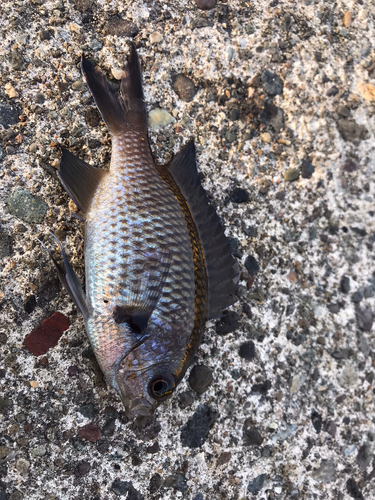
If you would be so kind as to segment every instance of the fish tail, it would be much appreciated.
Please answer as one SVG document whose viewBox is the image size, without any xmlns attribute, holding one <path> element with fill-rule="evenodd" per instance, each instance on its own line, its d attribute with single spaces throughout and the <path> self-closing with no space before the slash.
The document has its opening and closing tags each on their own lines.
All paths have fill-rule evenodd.
<svg viewBox="0 0 375 500">
<path fill-rule="evenodd" d="M 81 68 L 94 99 L 109 130 L 112 135 L 116 135 L 130 129 L 135 129 L 147 130 L 147 120 L 142 83 L 141 69 L 138 55 L 134 44 L 132 44 L 131 53 L 124 70 L 124 75 L 121 81 L 120 92 L 107 80 L 83 54 L 81 58 Z"/>
</svg>

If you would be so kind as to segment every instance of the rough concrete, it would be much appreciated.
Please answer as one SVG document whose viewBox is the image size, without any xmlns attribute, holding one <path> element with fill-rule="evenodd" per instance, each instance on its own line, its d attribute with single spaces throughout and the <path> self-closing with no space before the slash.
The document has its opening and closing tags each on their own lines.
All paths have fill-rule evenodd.
<svg viewBox="0 0 375 500">
<path fill-rule="evenodd" d="M 373 1 L 269 0 L 221 2 L 208 11 L 212 1 L 71 0 L 16 2 L 2 1 L 0 23 L 0 302 L 1 380 L 0 496 L 1 500 L 130 499 L 196 499 L 375 499 L 374 315 L 375 311 L 374 223 L 375 117 L 375 9 Z M 191 136 L 195 138 L 204 185 L 222 217 L 242 268 L 238 302 L 224 319 L 209 324 L 195 361 L 211 368 L 212 384 L 200 395 L 190 388 L 187 376 L 172 399 L 158 410 L 156 420 L 145 429 L 128 423 L 117 394 L 105 384 L 88 344 L 81 317 L 58 281 L 52 263 L 36 237 L 53 247 L 47 231 L 58 233 L 78 273 L 83 276 L 83 226 L 69 211 L 74 208 L 48 168 L 58 165 L 60 143 L 96 166 L 107 166 L 110 158 L 110 139 L 79 71 L 79 57 L 83 50 L 110 78 L 119 77 L 128 49 L 128 36 L 133 38 L 141 54 L 148 111 L 159 108 L 170 114 L 175 121 L 151 132 L 152 148 L 159 162 L 167 162 Z M 72 326 L 44 356 L 35 357 L 23 344 L 26 335 L 57 310 L 68 317 Z M 8 198 L 22 188 L 39 216 L 9 209 Z"/>
</svg>

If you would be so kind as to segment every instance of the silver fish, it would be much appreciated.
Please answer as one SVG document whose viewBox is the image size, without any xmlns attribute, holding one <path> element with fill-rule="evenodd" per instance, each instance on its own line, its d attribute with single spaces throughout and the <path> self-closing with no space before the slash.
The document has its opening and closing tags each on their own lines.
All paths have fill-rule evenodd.
<svg viewBox="0 0 375 500">
<path fill-rule="evenodd" d="M 183 377 L 200 343 L 207 318 L 220 317 L 224 308 L 232 303 L 238 274 L 238 266 L 233 257 L 223 228 L 201 185 L 196 165 L 194 144 L 191 140 L 168 165 L 157 165 L 153 158 L 148 140 L 146 115 L 139 59 L 134 44 L 118 90 L 82 55 L 81 68 L 91 92 L 112 137 L 112 157 L 109 171 L 94 168 L 64 149 L 57 174 L 64 188 L 84 214 L 85 226 L 85 260 L 86 294 L 60 243 L 65 270 L 54 260 L 60 279 L 82 312 L 89 339 L 98 362 L 109 384 L 119 392 L 129 418 L 152 415 L 156 407 L 171 395 Z"/>
</svg>

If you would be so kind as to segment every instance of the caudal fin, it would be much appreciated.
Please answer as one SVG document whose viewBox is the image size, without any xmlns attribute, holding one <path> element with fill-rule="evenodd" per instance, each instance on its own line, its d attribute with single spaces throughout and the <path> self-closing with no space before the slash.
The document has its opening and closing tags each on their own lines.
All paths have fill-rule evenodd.
<svg viewBox="0 0 375 500">
<path fill-rule="evenodd" d="M 132 44 L 131 54 L 124 69 L 125 76 L 121 79 L 120 92 L 107 80 L 83 54 L 81 58 L 81 68 L 94 99 L 105 122 L 111 134 L 115 135 L 131 128 L 145 129 L 147 125 L 146 111 L 142 86 L 142 79 L 139 58 L 134 44 Z"/>
</svg>

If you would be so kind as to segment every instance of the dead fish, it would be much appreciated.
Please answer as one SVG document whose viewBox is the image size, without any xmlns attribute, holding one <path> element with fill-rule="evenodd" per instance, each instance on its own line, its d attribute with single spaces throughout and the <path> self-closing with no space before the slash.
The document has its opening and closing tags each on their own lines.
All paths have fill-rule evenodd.
<svg viewBox="0 0 375 500">
<path fill-rule="evenodd" d="M 232 294 L 236 287 L 238 268 L 219 218 L 207 197 L 198 177 L 194 142 L 190 141 L 167 165 L 159 165 L 154 162 L 148 139 L 146 111 L 139 58 L 133 45 L 118 92 L 83 54 L 81 68 L 89 88 L 112 137 L 112 154 L 109 172 L 93 167 L 64 149 L 57 174 L 66 191 L 84 214 L 85 228 L 85 292 L 60 243 L 65 270 L 54 260 L 61 280 L 83 315 L 88 336 L 98 362 L 109 384 L 119 392 L 129 418 L 152 415 L 156 407 L 173 393 L 186 372 L 200 343 L 207 319 L 220 316 L 223 309 L 233 302 Z"/>
</svg>

